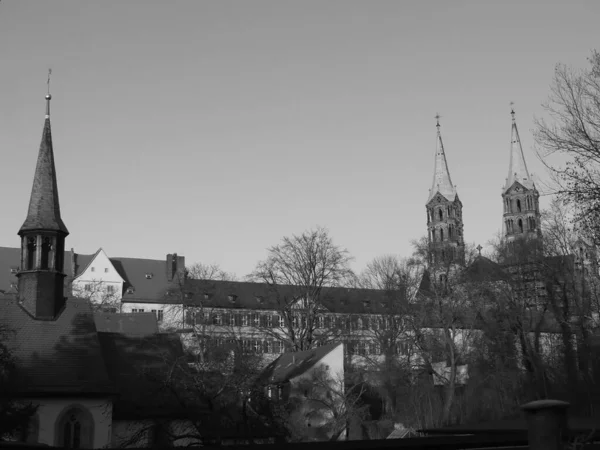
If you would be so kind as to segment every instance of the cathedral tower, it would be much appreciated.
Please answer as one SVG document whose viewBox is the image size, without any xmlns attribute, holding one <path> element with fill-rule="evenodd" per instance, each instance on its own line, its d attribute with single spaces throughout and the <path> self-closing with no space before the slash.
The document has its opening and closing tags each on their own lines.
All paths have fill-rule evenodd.
<svg viewBox="0 0 600 450">
<path fill-rule="evenodd" d="M 439 116 L 437 116 L 437 140 L 432 187 L 426 204 L 430 263 L 433 266 L 464 263 L 464 248 L 462 206 L 455 187 L 452 183 L 449 171 L 440 131 Z"/>
<path fill-rule="evenodd" d="M 515 112 L 511 109 L 512 121 L 509 172 L 502 194 L 503 202 L 503 234 L 506 242 L 509 243 L 521 238 L 532 239 L 541 238 L 539 202 L 539 194 L 529 173 L 526 164 L 518 131 L 515 119 Z"/>
<path fill-rule="evenodd" d="M 18 275 L 19 300 L 27 311 L 38 319 L 54 319 L 65 304 L 63 263 L 65 238 L 69 233 L 61 218 L 50 124 L 50 103 L 51 97 L 49 93 L 46 97 L 46 112 L 42 138 L 37 161 L 27 216 L 18 233 L 21 238 L 21 266 Z"/>
</svg>

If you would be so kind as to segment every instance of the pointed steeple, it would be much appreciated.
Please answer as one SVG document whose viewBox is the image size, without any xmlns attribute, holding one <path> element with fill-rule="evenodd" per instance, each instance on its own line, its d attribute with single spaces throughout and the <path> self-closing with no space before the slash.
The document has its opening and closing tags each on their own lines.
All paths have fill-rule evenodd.
<svg viewBox="0 0 600 450">
<path fill-rule="evenodd" d="M 440 130 L 439 115 L 436 116 L 437 122 L 437 141 L 434 168 L 434 173 L 432 185 L 427 202 L 429 202 L 438 192 L 444 196 L 448 200 L 452 202 L 456 196 L 456 190 L 451 180 L 443 144 Z"/>
<path fill-rule="evenodd" d="M 46 114 L 41 143 L 38 156 L 30 199 L 27 217 L 18 233 L 21 235 L 25 232 L 36 230 L 55 231 L 61 232 L 68 236 L 68 231 L 61 218 L 55 165 L 54 160 L 50 121 L 50 104 L 51 96 L 48 92 L 46 96 Z"/>
<path fill-rule="evenodd" d="M 508 175 L 504 189 L 505 192 L 507 190 L 517 181 L 528 189 L 533 189 L 534 185 L 533 180 L 528 171 L 515 119 L 515 114 L 514 109 L 511 109 L 512 121 L 509 170 Z"/>
</svg>

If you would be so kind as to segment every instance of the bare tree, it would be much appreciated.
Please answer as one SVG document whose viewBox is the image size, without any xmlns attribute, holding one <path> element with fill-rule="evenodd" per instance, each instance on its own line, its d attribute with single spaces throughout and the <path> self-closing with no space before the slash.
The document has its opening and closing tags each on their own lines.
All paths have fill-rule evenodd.
<svg viewBox="0 0 600 450">
<path fill-rule="evenodd" d="M 538 146 L 538 155 L 550 170 L 554 180 L 559 197 L 576 208 L 574 220 L 581 228 L 591 230 L 595 243 L 600 244 L 600 54 L 593 50 L 588 60 L 590 65 L 587 69 L 577 70 L 560 64 L 556 66 L 551 86 L 551 92 L 547 101 L 543 106 L 551 118 L 551 122 L 541 119 L 536 119 L 535 139 Z M 562 154 L 569 158 L 564 167 L 556 167 L 546 163 L 545 157 L 551 154 Z"/>
<path fill-rule="evenodd" d="M 318 228 L 290 237 L 283 237 L 281 244 L 269 248 L 267 259 L 259 263 L 253 273 L 248 276 L 249 280 L 265 283 L 276 302 L 280 323 L 265 328 L 265 332 L 285 343 L 291 351 L 300 351 L 310 349 L 318 343 L 328 342 L 333 337 L 319 328 L 319 317 L 325 316 L 327 312 L 321 302 L 325 290 L 329 287 L 337 287 L 346 285 L 353 275 L 349 265 L 351 258 L 348 251 L 334 244 L 326 229 Z M 326 330 L 332 330 L 329 325 Z"/>
<path fill-rule="evenodd" d="M 397 413 L 401 395 L 405 394 L 411 383 L 411 361 L 414 349 L 407 318 L 410 313 L 410 303 L 418 289 L 419 272 L 405 260 L 392 255 L 384 255 L 369 262 L 363 272 L 357 277 L 359 286 L 366 289 L 374 289 L 383 293 L 383 307 L 378 314 L 370 316 L 368 325 L 362 333 L 368 345 L 375 345 L 375 351 L 363 357 L 369 377 L 383 399 L 383 413 L 391 417 Z"/>
<path fill-rule="evenodd" d="M 312 372 L 310 376 L 299 381 L 295 389 L 304 394 L 295 396 L 289 399 L 286 408 L 288 412 L 286 419 L 291 441 L 317 440 L 325 440 L 336 441 L 346 432 L 350 423 L 363 421 L 367 416 L 367 408 L 361 402 L 361 397 L 365 389 L 364 384 L 356 384 L 349 386 L 343 376 L 332 375 L 325 367 L 320 367 Z"/>
<path fill-rule="evenodd" d="M 119 292 L 114 284 L 108 283 L 102 280 L 93 280 L 80 284 L 72 284 L 72 292 L 75 297 L 80 298 L 87 299 L 90 303 L 94 311 L 115 312 L 120 312 L 121 308 L 121 304 L 122 292 Z"/>
</svg>

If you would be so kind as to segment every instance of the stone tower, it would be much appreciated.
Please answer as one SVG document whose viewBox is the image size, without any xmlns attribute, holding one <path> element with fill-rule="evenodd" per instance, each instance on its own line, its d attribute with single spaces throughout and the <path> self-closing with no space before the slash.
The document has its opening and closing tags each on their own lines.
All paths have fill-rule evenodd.
<svg viewBox="0 0 600 450">
<path fill-rule="evenodd" d="M 25 309 L 37 319 L 51 320 L 57 316 L 64 305 L 64 273 L 63 266 L 65 238 L 69 233 L 61 218 L 50 123 L 50 103 L 51 97 L 49 93 L 46 97 L 46 112 L 42 138 L 37 161 L 27 216 L 18 233 L 21 239 L 21 264 L 18 279 L 19 300 Z"/>
<path fill-rule="evenodd" d="M 440 267 L 447 264 L 464 264 L 464 248 L 462 206 L 455 187 L 452 183 L 440 131 L 439 116 L 437 116 L 437 139 L 433 181 L 426 204 L 429 248 L 429 262 L 432 267 Z"/>
<path fill-rule="evenodd" d="M 510 243 L 518 239 L 535 239 L 539 241 L 541 237 L 539 201 L 539 193 L 536 188 L 533 180 L 528 172 L 516 123 L 514 110 L 511 109 L 512 123 L 509 170 L 505 185 L 502 190 L 503 206 L 503 235 L 506 242 Z"/>
</svg>

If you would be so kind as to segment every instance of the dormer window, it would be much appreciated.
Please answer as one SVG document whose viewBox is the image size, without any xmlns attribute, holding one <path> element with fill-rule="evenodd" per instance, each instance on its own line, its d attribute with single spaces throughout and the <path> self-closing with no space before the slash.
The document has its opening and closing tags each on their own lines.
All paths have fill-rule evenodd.
<svg viewBox="0 0 600 450">
<path fill-rule="evenodd" d="M 131 286 L 127 288 L 126 293 L 127 294 L 133 294 L 135 291 L 133 287 Z"/>
<path fill-rule="evenodd" d="M 211 297 L 210 296 L 208 292 L 207 294 L 206 291 L 203 295 L 204 299 L 207 300 Z"/>
<path fill-rule="evenodd" d="M 265 299 L 261 296 L 257 296 L 256 299 L 256 300 L 258 304 L 262 304 L 264 300 Z"/>
<path fill-rule="evenodd" d="M 16 274 L 18 272 L 18 268 L 16 267 L 11 267 L 10 269 L 10 273 L 12 274 Z"/>
<path fill-rule="evenodd" d="M 369 308 L 370 306 L 370 300 L 365 300 L 363 301 L 363 305 L 365 308 Z"/>
<path fill-rule="evenodd" d="M 153 274 L 151 273 L 146 273 L 145 276 L 146 279 L 151 279 L 153 278 Z"/>
<path fill-rule="evenodd" d="M 228 296 L 228 300 L 232 303 L 235 303 L 237 299 L 237 295 L 233 294 L 231 294 Z"/>
</svg>

